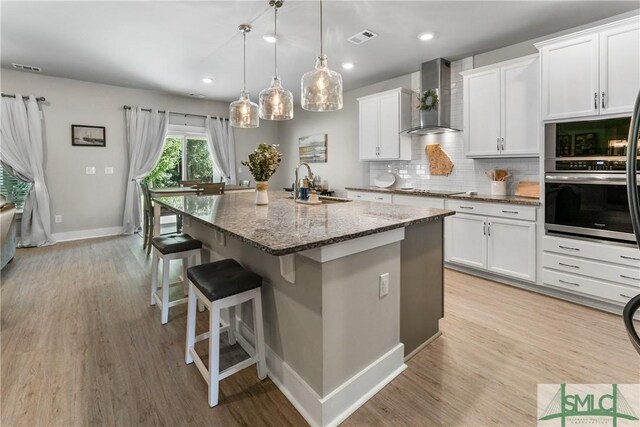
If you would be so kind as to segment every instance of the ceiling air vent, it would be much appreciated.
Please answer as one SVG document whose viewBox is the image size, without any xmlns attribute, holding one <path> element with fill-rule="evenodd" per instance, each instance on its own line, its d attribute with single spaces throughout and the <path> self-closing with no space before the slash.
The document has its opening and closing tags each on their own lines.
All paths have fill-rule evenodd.
<svg viewBox="0 0 640 427">
<path fill-rule="evenodd" d="M 12 63 L 12 67 L 19 70 L 26 71 L 41 73 L 42 69 L 39 67 L 27 65 L 22 64 Z"/>
<path fill-rule="evenodd" d="M 377 37 L 377 34 L 370 30 L 365 29 L 354 35 L 348 38 L 347 40 L 357 45 L 361 44 L 374 38 Z"/>
</svg>

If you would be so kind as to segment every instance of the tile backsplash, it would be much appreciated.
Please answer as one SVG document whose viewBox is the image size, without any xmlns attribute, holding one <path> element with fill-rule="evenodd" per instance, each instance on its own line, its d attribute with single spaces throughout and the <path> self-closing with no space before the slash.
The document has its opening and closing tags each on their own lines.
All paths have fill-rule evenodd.
<svg viewBox="0 0 640 427">
<path fill-rule="evenodd" d="M 482 194 L 490 193 L 490 181 L 485 174 L 488 169 L 497 168 L 508 170 L 512 175 L 508 183 L 509 194 L 514 194 L 517 181 L 539 181 L 539 158 L 471 159 L 466 157 L 464 151 L 464 131 L 461 132 L 429 135 L 413 137 L 411 161 L 370 162 L 369 166 L 371 186 L 375 177 L 382 172 L 392 172 L 398 177 L 396 184 L 397 188 L 405 182 L 410 183 L 417 189 L 467 191 L 475 190 Z M 473 57 L 451 62 L 451 127 L 463 130 L 463 80 L 460 72 L 473 68 Z M 432 176 L 429 172 L 429 164 L 425 145 L 438 142 L 454 163 L 453 172 L 448 176 Z M 412 90 L 417 93 L 420 89 L 420 73 L 412 73 Z M 419 124 L 419 112 L 414 109 L 412 120 L 414 126 Z M 417 105 L 417 94 L 413 95 L 412 106 Z"/>
</svg>

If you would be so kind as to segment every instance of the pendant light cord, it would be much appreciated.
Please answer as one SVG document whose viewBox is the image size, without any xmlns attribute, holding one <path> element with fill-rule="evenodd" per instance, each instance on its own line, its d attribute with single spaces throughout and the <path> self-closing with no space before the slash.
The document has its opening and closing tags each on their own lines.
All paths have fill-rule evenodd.
<svg viewBox="0 0 640 427">
<path fill-rule="evenodd" d="M 320 0 L 320 57 L 323 58 L 323 52 L 324 54 L 323 47 L 323 0 Z"/>
<path fill-rule="evenodd" d="M 246 92 L 246 29 L 244 29 L 243 32 L 243 92 Z"/>
<path fill-rule="evenodd" d="M 277 22 L 278 6 L 274 6 L 274 35 L 275 39 L 274 48 L 274 70 L 275 76 L 278 76 L 277 59 L 277 46 L 278 42 L 277 31 Z"/>
</svg>

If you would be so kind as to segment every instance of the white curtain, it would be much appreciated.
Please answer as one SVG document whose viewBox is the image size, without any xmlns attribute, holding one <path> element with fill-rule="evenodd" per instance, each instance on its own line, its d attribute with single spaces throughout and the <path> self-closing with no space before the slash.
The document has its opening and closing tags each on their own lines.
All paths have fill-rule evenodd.
<svg viewBox="0 0 640 427">
<path fill-rule="evenodd" d="M 233 128 L 229 126 L 229 122 L 221 118 L 212 118 L 208 114 L 205 121 L 205 125 L 207 133 L 209 149 L 216 169 L 222 174 L 224 179 L 227 184 L 237 184 L 235 146 L 235 142 Z"/>
<path fill-rule="evenodd" d="M 2 164 L 11 174 L 24 181 L 32 183 L 24 204 L 21 225 L 21 239 L 19 245 L 24 247 L 48 245 L 54 243 L 51 233 L 51 215 L 49 194 L 45 183 L 44 166 L 43 116 L 33 95 L 25 102 L 21 94 L 16 94 L 15 98 L 3 97 L 2 102 L 0 137 L 0 157 Z"/>
<path fill-rule="evenodd" d="M 126 191 L 123 218 L 123 234 L 132 234 L 141 227 L 140 212 L 140 194 L 137 182 L 151 172 L 161 157 L 168 124 L 168 112 L 160 113 L 156 110 L 150 111 L 144 111 L 138 107 L 125 110 L 126 136 L 129 158 L 129 172 L 126 184 Z"/>
</svg>

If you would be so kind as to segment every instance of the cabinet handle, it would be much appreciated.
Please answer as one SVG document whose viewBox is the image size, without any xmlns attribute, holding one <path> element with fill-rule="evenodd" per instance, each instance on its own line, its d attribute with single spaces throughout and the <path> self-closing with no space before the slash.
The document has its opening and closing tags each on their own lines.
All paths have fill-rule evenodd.
<svg viewBox="0 0 640 427">
<path fill-rule="evenodd" d="M 483 222 L 483 235 L 487 236 L 485 235 L 487 235 L 486 227 L 487 223 L 485 222 Z"/>
<path fill-rule="evenodd" d="M 594 94 L 594 109 L 597 109 L 598 107 L 598 94 L 596 91 Z"/>
<path fill-rule="evenodd" d="M 519 214 L 519 211 L 514 211 L 502 210 L 502 213 L 515 214 Z"/>
<path fill-rule="evenodd" d="M 567 281 L 560 279 L 558 279 L 560 283 L 561 283 L 574 286 L 580 286 L 580 284 L 572 282 Z"/>
<path fill-rule="evenodd" d="M 580 269 L 580 267 L 575 265 L 567 264 L 561 262 L 557 263 L 561 266 L 568 267 L 576 269 Z"/>
<path fill-rule="evenodd" d="M 375 197 L 376 200 L 385 200 L 381 197 Z"/>
<path fill-rule="evenodd" d="M 636 278 L 624 275 L 621 274 L 620 277 L 626 279 L 638 281 L 640 281 L 640 279 L 638 278 Z"/>
<path fill-rule="evenodd" d="M 468 209 L 472 210 L 475 208 L 471 206 L 464 206 L 460 205 L 459 208 L 460 209 Z"/>
<path fill-rule="evenodd" d="M 497 150 L 500 151 L 500 138 L 498 138 L 500 137 L 496 138 L 497 146 Z"/>
<path fill-rule="evenodd" d="M 601 108 L 604 109 L 605 109 L 605 92 L 603 91 L 601 95 Z"/>
<path fill-rule="evenodd" d="M 623 294 L 619 294 L 620 296 L 626 298 L 630 299 L 633 297 Z"/>
<path fill-rule="evenodd" d="M 561 245 L 557 246 L 562 249 L 576 251 L 580 251 L 580 249 L 578 248 L 570 247 Z"/>
<path fill-rule="evenodd" d="M 505 148 L 504 147 L 504 138 L 501 138 L 501 149 L 503 152 Z"/>
<path fill-rule="evenodd" d="M 487 235 L 490 236 L 491 236 L 491 226 L 490 222 L 487 222 Z"/>
<path fill-rule="evenodd" d="M 632 257 L 628 256 L 620 255 L 620 258 L 629 260 L 640 261 L 640 258 Z"/>
</svg>

